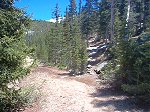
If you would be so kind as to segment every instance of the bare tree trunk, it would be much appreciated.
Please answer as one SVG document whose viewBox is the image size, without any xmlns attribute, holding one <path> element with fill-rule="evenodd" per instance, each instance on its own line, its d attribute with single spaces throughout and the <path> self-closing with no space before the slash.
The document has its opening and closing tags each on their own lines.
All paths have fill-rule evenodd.
<svg viewBox="0 0 150 112">
<path fill-rule="evenodd" d="M 127 16 L 126 21 L 128 24 L 130 15 L 131 4 L 131 0 L 128 0 L 128 5 Z"/>
<path fill-rule="evenodd" d="M 115 0 L 112 0 L 111 5 L 111 36 L 110 40 L 113 44 L 114 40 L 114 4 Z"/>
<path fill-rule="evenodd" d="M 109 43 L 108 42 L 108 25 L 106 29 L 105 40 L 105 44 Z"/>
<path fill-rule="evenodd" d="M 131 4 L 131 0 L 128 0 L 128 8 L 127 12 L 126 25 L 126 34 L 127 32 L 125 39 L 128 40 L 129 38 L 129 31 L 128 33 L 129 29 L 128 26 L 130 15 Z"/>
</svg>

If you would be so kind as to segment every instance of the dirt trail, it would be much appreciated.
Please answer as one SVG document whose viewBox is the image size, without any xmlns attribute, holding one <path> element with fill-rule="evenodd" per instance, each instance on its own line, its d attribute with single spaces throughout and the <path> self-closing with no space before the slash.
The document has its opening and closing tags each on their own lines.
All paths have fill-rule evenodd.
<svg viewBox="0 0 150 112">
<path fill-rule="evenodd" d="M 133 104 L 129 104 L 128 98 L 126 96 L 114 93 L 113 93 L 105 88 L 101 88 L 98 90 L 94 87 L 96 87 L 95 77 L 94 79 L 93 76 L 88 75 L 73 77 L 68 76 L 66 71 L 59 70 L 55 68 L 43 67 L 38 67 L 38 68 L 32 71 L 30 75 L 25 78 L 22 82 L 20 86 L 34 86 L 40 94 L 38 99 L 37 102 L 35 102 L 31 108 L 25 108 L 27 109 L 23 112 L 107 112 L 122 111 L 126 112 L 127 111 L 131 111 L 132 109 L 132 112 L 136 111 L 135 109 L 135 105 Z"/>
</svg>

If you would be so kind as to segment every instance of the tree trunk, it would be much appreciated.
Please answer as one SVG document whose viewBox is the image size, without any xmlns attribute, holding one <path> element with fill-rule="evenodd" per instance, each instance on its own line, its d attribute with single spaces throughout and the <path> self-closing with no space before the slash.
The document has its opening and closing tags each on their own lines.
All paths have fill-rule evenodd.
<svg viewBox="0 0 150 112">
<path fill-rule="evenodd" d="M 128 40 L 129 38 L 129 30 L 128 26 L 130 15 L 131 4 L 131 0 L 128 0 L 128 7 L 127 12 L 126 25 L 126 33 L 125 40 Z"/>
</svg>

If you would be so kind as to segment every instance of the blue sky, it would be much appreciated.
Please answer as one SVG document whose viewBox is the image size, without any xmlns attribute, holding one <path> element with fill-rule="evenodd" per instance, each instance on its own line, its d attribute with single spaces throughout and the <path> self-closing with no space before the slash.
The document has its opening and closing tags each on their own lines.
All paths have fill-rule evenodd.
<svg viewBox="0 0 150 112">
<path fill-rule="evenodd" d="M 65 10 L 69 3 L 69 0 L 18 0 L 20 1 L 15 2 L 15 6 L 21 8 L 25 9 L 25 10 L 27 13 L 28 14 L 32 15 L 32 19 L 43 20 L 50 20 L 52 17 L 52 13 L 56 4 L 57 1 L 58 1 L 58 2 L 60 9 L 62 15 L 64 15 Z M 77 0 L 77 5 L 78 3 L 78 1 L 80 0 Z"/>
</svg>

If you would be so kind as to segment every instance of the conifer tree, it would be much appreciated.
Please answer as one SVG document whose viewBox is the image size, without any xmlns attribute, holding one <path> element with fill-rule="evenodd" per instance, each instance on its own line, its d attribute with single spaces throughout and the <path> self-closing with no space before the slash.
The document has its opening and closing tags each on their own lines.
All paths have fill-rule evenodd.
<svg viewBox="0 0 150 112">
<path fill-rule="evenodd" d="M 105 1 L 107 0 L 102 0 L 99 4 L 99 8 L 100 6 L 99 10 L 99 14 L 98 18 L 99 16 L 98 21 L 99 25 L 98 30 L 98 34 L 104 39 L 102 40 L 106 39 L 109 39 L 110 41 L 109 34 L 110 30 L 109 32 L 110 26 L 110 20 L 111 16 L 110 11 L 110 7 L 109 2 Z"/>
<path fill-rule="evenodd" d="M 55 22 L 56 28 L 58 26 L 60 14 L 60 11 L 58 3 L 57 2 L 53 13 L 54 17 L 55 20 L 56 18 L 56 24 Z"/>
<path fill-rule="evenodd" d="M 22 106 L 23 101 L 22 98 L 19 93 L 20 90 L 17 90 L 13 87 L 8 87 L 8 84 L 11 83 L 15 84 L 15 80 L 19 79 L 26 75 L 28 73 L 28 69 L 23 66 L 24 64 L 24 60 L 29 53 L 31 53 L 28 47 L 25 45 L 24 36 L 23 36 L 25 31 L 24 30 L 28 27 L 29 23 L 29 20 L 27 16 L 25 16 L 23 11 L 14 7 L 13 6 L 14 1 L 12 0 L 1 0 L 0 3 L 0 111 L 3 112 L 9 112 L 17 108 L 21 108 L 17 106 Z"/>
<path fill-rule="evenodd" d="M 88 37 L 92 32 L 93 28 L 92 30 L 93 23 L 92 25 L 92 17 L 93 11 L 92 0 L 86 0 L 85 6 L 82 8 L 82 15 L 81 22 L 82 20 L 81 25 L 81 30 L 83 34 L 86 38 L 87 40 L 88 38 Z"/>
<path fill-rule="evenodd" d="M 77 10 L 76 12 L 77 9 L 76 4 L 76 0 L 70 0 L 69 11 L 68 10 L 70 24 L 70 29 L 72 32 L 73 23 L 74 17 L 77 16 Z"/>
<path fill-rule="evenodd" d="M 63 24 L 63 41 L 64 55 L 66 61 L 65 62 L 67 66 L 68 69 L 72 69 L 70 68 L 71 58 L 71 54 L 70 49 L 72 45 L 68 43 L 71 43 L 70 28 L 69 16 L 68 12 L 68 8 L 66 8 L 66 12 L 65 17 Z"/>
<path fill-rule="evenodd" d="M 82 43 L 81 34 L 79 22 L 79 19 L 77 15 L 75 0 L 70 0 L 69 10 L 68 13 L 66 13 L 65 25 L 68 26 L 68 23 L 67 18 L 69 21 L 70 30 L 69 33 L 69 37 L 67 37 L 68 39 L 68 44 L 66 44 L 70 47 L 68 47 L 69 53 L 69 60 L 70 58 L 69 64 L 69 68 L 72 69 L 72 73 L 74 74 L 78 74 L 79 72 L 83 72 L 85 65 L 85 61 L 86 55 L 84 51 L 81 55 L 80 53 L 82 53 L 79 51 L 83 50 L 84 47 L 83 46 L 85 41 L 83 41 L 83 43 Z M 81 46 L 81 42 L 82 44 Z M 82 70 L 81 68 L 82 66 Z M 68 45 L 69 44 L 71 45 Z"/>
</svg>

